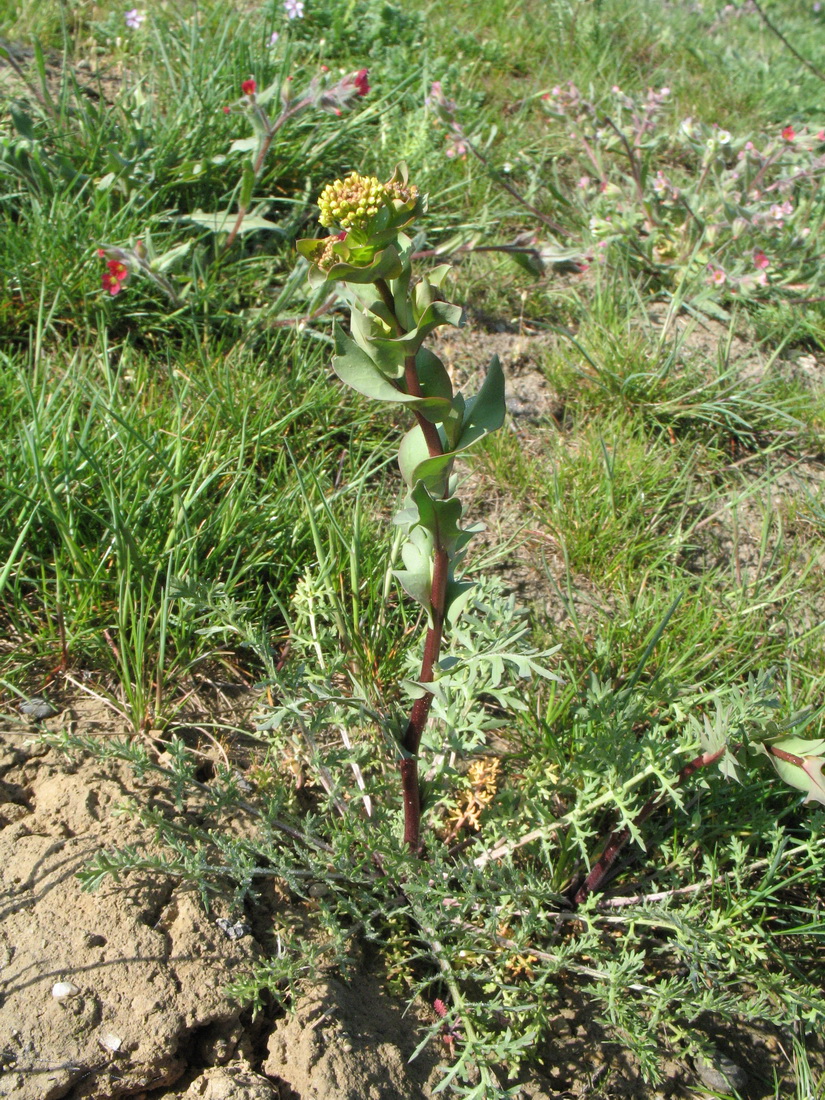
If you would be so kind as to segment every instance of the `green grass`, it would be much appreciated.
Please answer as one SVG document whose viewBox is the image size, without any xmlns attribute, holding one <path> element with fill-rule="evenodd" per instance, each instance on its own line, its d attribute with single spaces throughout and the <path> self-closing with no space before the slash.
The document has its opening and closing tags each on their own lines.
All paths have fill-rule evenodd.
<svg viewBox="0 0 825 1100">
<path fill-rule="evenodd" d="M 682 1055 L 708 1044 L 702 1021 L 755 1021 L 794 1031 L 793 1065 L 776 1065 L 776 1095 L 821 1096 L 822 1061 L 803 1039 L 820 1028 L 825 1008 L 816 982 L 822 811 L 805 805 L 753 757 L 738 785 L 707 768 L 677 789 L 673 778 L 698 749 L 703 718 L 721 714 L 729 729 L 756 728 L 812 707 L 806 736 L 821 736 L 825 606 L 823 416 L 822 206 L 815 178 L 798 187 L 799 221 L 770 230 L 785 273 L 754 297 L 707 286 L 706 257 L 657 264 L 653 228 L 640 220 L 583 273 L 562 262 L 530 274 L 501 252 L 456 252 L 450 296 L 466 301 L 473 323 L 543 337 L 536 364 L 564 415 L 507 428 L 480 448 L 472 491 L 513 505 L 504 535 L 531 568 L 530 636 L 512 644 L 559 647 L 548 659 L 561 682 L 472 678 L 438 713 L 467 757 L 432 754 L 430 865 L 411 864 L 399 853 L 395 761 L 374 714 L 401 719 L 399 677 L 415 677 L 419 623 L 388 573 L 392 515 L 400 484 L 391 458 L 406 421 L 344 391 L 330 371 L 332 321 L 342 310 L 309 290 L 292 246 L 315 227 L 313 201 L 324 182 L 355 167 L 387 176 L 400 158 L 430 200 L 419 246 L 502 245 L 526 230 L 580 258 L 595 245 L 588 221 L 603 199 L 575 190 L 586 165 L 568 125 L 547 118 L 542 95 L 571 80 L 604 112 L 617 84 L 630 95 L 671 87 L 644 169 L 696 180 L 702 158 L 678 143 L 684 118 L 765 144 L 787 125 L 818 130 L 825 115 L 825 85 L 799 63 L 757 16 L 715 3 L 538 2 L 461 4 L 307 1 L 307 17 L 288 26 L 279 5 L 247 11 L 213 0 L 197 7 L 148 5 L 145 25 L 127 33 L 120 7 L 43 3 L 5 9 L 0 40 L 44 49 L 19 55 L 26 81 L 0 68 L 0 705 L 45 692 L 62 702 L 87 689 L 113 703 L 134 731 L 183 731 L 191 686 L 214 672 L 237 686 L 268 680 L 277 705 L 258 763 L 263 808 L 324 836 L 332 851 L 288 853 L 266 837 L 227 842 L 218 861 L 279 869 L 299 894 L 306 875 L 332 882 L 330 899 L 313 910 L 340 962 L 355 928 L 377 943 L 398 990 L 448 998 L 466 1036 L 458 1096 L 503 1095 L 476 1073 L 520 1072 L 525 1036 L 544 1043 L 558 991 L 572 984 L 651 1080 L 663 1049 Z M 301 90 L 323 65 L 346 71 L 369 65 L 372 94 L 343 116 L 309 111 L 279 132 L 252 198 L 272 228 L 242 234 L 231 248 L 189 216 L 238 206 L 242 159 L 229 145 L 250 132 L 241 114 L 224 114 L 248 76 Z M 561 901 L 588 870 L 611 831 L 631 824 L 651 797 L 661 802 L 618 864 L 610 894 L 663 893 L 662 904 L 609 909 L 593 898 L 575 923 Z M 498 755 L 503 775 L 467 853 L 446 851 L 447 817 L 467 793 L 467 759 Z M 136 274 L 114 299 L 101 291 L 98 246 L 131 249 L 141 240 L 159 254 L 183 246 L 167 271 L 179 301 Z M 336 818 L 321 784 L 309 783 L 322 816 L 301 821 L 285 760 L 289 756 L 349 800 L 355 761 L 378 808 L 374 819 Z M 795 0 L 765 9 L 813 65 L 825 66 L 825 17 Z M 432 80 L 440 80 L 485 162 L 443 156 L 444 134 L 423 105 Z M 282 996 L 299 959 L 272 959 L 238 984 L 244 997 Z M 604 148 L 605 171 L 634 209 L 623 151 Z M 221 890 L 207 857 L 224 822 L 218 798 L 197 884 Z M 455 653 L 498 652 L 480 617 Z M 492 589 L 482 591 L 509 631 L 520 621 Z M 709 225 L 729 196 L 711 179 L 705 211 Z M 500 181 L 564 228 L 558 239 Z M 477 867 L 472 857 L 502 842 L 510 854 Z M 773 669 L 771 710 L 752 680 Z M 404 900 L 390 907 L 387 880 L 406 882 Z M 739 263 L 749 261 L 750 239 L 730 238 Z M 138 739 L 116 751 L 141 763 Z"/>
</svg>

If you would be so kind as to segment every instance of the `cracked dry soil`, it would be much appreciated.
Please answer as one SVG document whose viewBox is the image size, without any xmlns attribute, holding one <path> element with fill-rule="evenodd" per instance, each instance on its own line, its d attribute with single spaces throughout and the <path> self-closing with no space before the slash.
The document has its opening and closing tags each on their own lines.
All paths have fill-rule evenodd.
<svg viewBox="0 0 825 1100">
<path fill-rule="evenodd" d="M 0 730 L 0 1095 L 15 1100 L 105 1100 L 130 1096 L 185 1100 L 381 1100 L 394 1097 L 429 1096 L 437 1059 L 425 1053 L 409 1066 L 407 1062 L 419 1040 L 418 1028 L 366 973 L 348 985 L 329 978 L 298 1000 L 294 1014 L 252 1018 L 223 991 L 240 970 L 264 955 L 255 932 L 233 940 L 215 923 L 219 910 L 207 915 L 196 893 L 167 877 L 130 874 L 118 884 L 109 880 L 95 893 L 84 893 L 76 876 L 96 852 L 140 842 L 143 831 L 132 817 L 115 812 L 130 796 L 145 802 L 171 802 L 168 792 L 154 782 L 136 780 L 124 766 L 67 757 L 31 739 L 27 730 Z M 274 891 L 270 906 L 290 904 Z"/>
</svg>

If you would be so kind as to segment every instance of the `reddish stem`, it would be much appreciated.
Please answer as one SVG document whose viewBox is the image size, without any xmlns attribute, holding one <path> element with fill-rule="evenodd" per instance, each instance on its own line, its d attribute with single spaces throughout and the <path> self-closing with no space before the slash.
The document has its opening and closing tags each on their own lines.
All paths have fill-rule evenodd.
<svg viewBox="0 0 825 1100">
<path fill-rule="evenodd" d="M 310 104 L 311 100 L 306 98 L 299 101 L 292 106 L 283 110 L 281 115 L 271 124 L 260 106 L 255 108 L 259 116 L 266 120 L 268 128 L 253 165 L 254 176 L 257 179 L 261 172 L 275 135 L 284 124 Z M 239 206 L 237 217 L 232 229 L 224 245 L 224 253 L 228 250 L 234 242 L 239 232 L 248 211 L 248 204 Z"/>
<path fill-rule="evenodd" d="M 573 900 L 576 905 L 582 904 L 590 894 L 598 889 L 631 836 L 630 826 L 611 833 L 602 854 L 576 893 Z M 683 766 L 676 779 L 676 785 L 680 785 L 694 772 L 715 762 L 728 750 L 726 746 L 716 752 L 701 754 Z M 664 800 L 664 794 L 649 798 L 635 819 L 634 824 L 637 828 L 646 821 Z"/>
<path fill-rule="evenodd" d="M 420 853 L 421 848 L 420 833 L 421 806 L 418 773 L 418 752 L 433 700 L 432 693 L 426 692 L 414 702 L 402 741 L 402 747 L 406 755 L 401 759 L 400 770 L 405 821 L 404 841 L 413 852 Z M 449 557 L 446 549 L 436 544 L 434 556 L 430 600 L 431 623 L 426 636 L 419 683 L 425 684 L 432 681 L 443 637 L 447 585 L 449 577 Z M 431 457 L 441 456 L 444 452 L 437 426 L 416 410 L 415 415 Z M 386 280 L 380 279 L 374 284 L 393 319 L 398 334 L 403 335 L 404 329 L 398 318 L 392 292 Z M 422 396 L 414 355 L 405 357 L 404 380 L 407 394 Z"/>
</svg>

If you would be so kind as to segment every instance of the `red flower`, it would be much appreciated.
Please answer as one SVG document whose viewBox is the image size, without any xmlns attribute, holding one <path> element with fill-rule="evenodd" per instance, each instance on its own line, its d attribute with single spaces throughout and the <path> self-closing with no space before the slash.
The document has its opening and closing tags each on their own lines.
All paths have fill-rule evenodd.
<svg viewBox="0 0 825 1100">
<path fill-rule="evenodd" d="M 359 95 L 362 96 L 366 96 L 370 90 L 370 86 L 368 82 L 368 68 L 363 68 L 356 73 L 353 81 Z"/>
<path fill-rule="evenodd" d="M 796 133 L 792 126 L 789 125 L 782 130 L 781 135 L 783 139 L 789 142 L 794 141 L 796 137 Z"/>
<path fill-rule="evenodd" d="M 106 262 L 106 270 L 101 277 L 102 288 L 112 296 L 117 295 L 129 279 L 129 269 L 122 261 L 111 259 Z M 98 254 L 101 258 L 105 258 L 106 254 L 105 250 L 98 248 Z"/>
<path fill-rule="evenodd" d="M 110 295 L 114 296 L 118 294 L 122 288 L 122 284 L 112 275 L 108 273 L 104 273 L 101 278 L 103 289 L 107 291 Z"/>
<path fill-rule="evenodd" d="M 766 254 L 761 250 L 756 250 L 753 255 L 753 261 L 756 268 L 761 269 L 765 269 L 770 266 L 770 261 Z"/>
<path fill-rule="evenodd" d="M 251 96 L 255 94 L 257 86 L 256 82 L 253 77 L 242 82 L 241 86 L 243 94 Z"/>
</svg>

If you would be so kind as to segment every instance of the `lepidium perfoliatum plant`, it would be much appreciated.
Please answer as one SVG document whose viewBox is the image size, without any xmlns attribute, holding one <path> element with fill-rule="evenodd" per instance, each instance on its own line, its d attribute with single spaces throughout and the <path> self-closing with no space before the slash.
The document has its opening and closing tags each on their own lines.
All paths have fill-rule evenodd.
<svg viewBox="0 0 825 1100">
<path fill-rule="evenodd" d="M 326 186 L 319 198 L 320 223 L 331 232 L 325 238 L 299 240 L 297 250 L 310 261 L 310 280 L 315 287 L 334 282 L 351 311 L 350 334 L 336 326 L 334 371 L 344 383 L 370 398 L 407 407 L 416 421 L 400 442 L 398 462 L 407 490 L 403 506 L 393 520 L 403 530 L 402 567 L 394 573 L 406 593 L 422 607 L 428 620 L 419 679 L 407 686 L 414 700 L 405 726 L 399 730 L 400 770 L 404 810 L 404 841 L 414 852 L 421 849 L 421 800 L 417 757 L 433 700 L 434 682 L 448 670 L 438 663 L 445 631 L 455 622 L 470 595 L 472 585 L 457 574 L 475 528 L 460 526 L 464 507 L 456 494 L 455 458 L 502 425 L 505 413 L 503 373 L 497 357 L 492 358 L 479 393 L 469 398 L 455 391 L 442 360 L 423 343 L 438 326 L 462 324 L 462 307 L 444 300 L 443 287 L 450 265 L 434 267 L 413 281 L 411 240 L 403 231 L 425 210 L 425 199 L 408 179 L 406 165 L 399 165 L 387 183 L 355 172 Z"/>
</svg>

